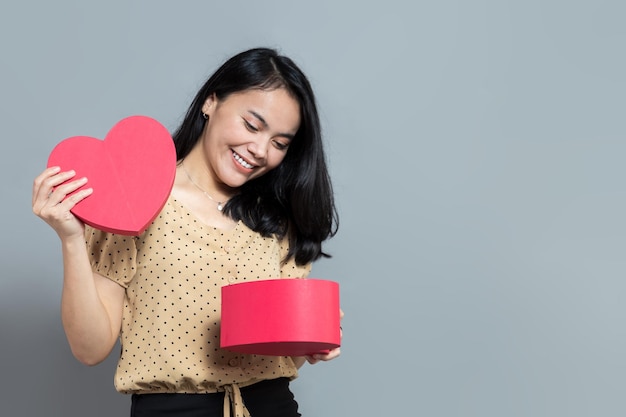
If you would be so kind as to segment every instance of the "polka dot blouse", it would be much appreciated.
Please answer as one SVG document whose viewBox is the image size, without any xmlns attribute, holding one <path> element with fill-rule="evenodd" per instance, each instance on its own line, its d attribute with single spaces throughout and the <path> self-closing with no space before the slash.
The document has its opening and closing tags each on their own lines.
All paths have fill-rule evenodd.
<svg viewBox="0 0 626 417">
<path fill-rule="evenodd" d="M 260 380 L 282 377 L 296 378 L 297 370 L 291 358 L 240 354 L 221 349 L 219 339 L 221 287 L 231 283 L 284 277 L 299 278 L 309 275 L 311 264 L 300 268 L 292 260 L 285 264 L 280 263 L 288 249 L 285 243 L 275 238 L 264 238 L 239 222 L 234 229 L 226 231 L 210 227 L 200 221 L 171 196 L 160 214 L 144 233 L 136 237 L 111 234 L 87 227 L 86 238 L 93 269 L 126 288 L 121 333 L 121 353 L 115 376 L 115 388 L 122 393 L 206 393 L 224 390 L 225 385 L 245 386 Z"/>
</svg>

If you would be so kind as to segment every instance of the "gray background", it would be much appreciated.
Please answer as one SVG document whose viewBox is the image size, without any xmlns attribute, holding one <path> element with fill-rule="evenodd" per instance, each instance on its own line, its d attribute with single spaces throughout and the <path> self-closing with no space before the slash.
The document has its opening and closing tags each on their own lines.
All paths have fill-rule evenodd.
<svg viewBox="0 0 626 417">
<path fill-rule="evenodd" d="M 626 150 L 625 7 L 619 0 L 429 1 L 342 2 L 338 1 L 106 1 L 4 2 L 0 5 L 2 169 L 0 312 L 0 414 L 8 416 L 128 416 L 129 398 L 113 391 L 114 355 L 94 369 L 77 364 L 69 352 L 60 322 L 61 265 L 58 240 L 54 232 L 30 212 L 31 180 L 44 168 L 49 152 L 58 141 L 77 134 L 102 137 L 117 120 L 132 114 L 150 115 L 173 130 L 204 78 L 232 53 L 254 46 L 275 46 L 301 64 L 317 91 L 341 218 L 340 233 L 326 247 L 335 257 L 316 263 L 312 276 L 340 281 L 345 333 L 341 359 L 305 368 L 293 386 L 305 416 L 625 416 L 626 334 L 624 323 L 626 207 L 623 158 Z"/>
</svg>

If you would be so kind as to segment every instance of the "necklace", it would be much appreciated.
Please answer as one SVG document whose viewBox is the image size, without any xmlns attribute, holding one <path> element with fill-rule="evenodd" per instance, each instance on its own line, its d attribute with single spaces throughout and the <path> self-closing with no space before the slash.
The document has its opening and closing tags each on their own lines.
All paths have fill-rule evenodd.
<svg viewBox="0 0 626 417">
<path fill-rule="evenodd" d="M 186 169 L 184 165 L 184 162 L 181 162 L 181 165 L 186 175 L 190 182 L 204 194 L 207 198 L 216 203 L 217 203 L 217 209 L 218 211 L 222 211 L 224 207 L 223 205 L 224 203 L 220 201 L 218 201 L 213 198 L 193 180 L 189 173 Z"/>
</svg>

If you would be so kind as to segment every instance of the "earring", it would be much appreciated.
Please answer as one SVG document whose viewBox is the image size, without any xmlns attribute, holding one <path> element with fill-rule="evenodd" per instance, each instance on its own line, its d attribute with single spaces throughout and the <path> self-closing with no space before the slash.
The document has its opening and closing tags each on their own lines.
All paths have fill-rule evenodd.
<svg viewBox="0 0 626 417">
<path fill-rule="evenodd" d="M 208 120 L 209 117 L 206 113 L 202 112 L 202 115 L 205 120 Z"/>
</svg>

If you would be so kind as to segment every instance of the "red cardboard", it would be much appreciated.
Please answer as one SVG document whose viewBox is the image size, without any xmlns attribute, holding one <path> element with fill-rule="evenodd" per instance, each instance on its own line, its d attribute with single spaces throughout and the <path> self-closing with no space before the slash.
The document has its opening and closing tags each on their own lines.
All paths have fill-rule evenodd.
<svg viewBox="0 0 626 417">
<path fill-rule="evenodd" d="M 283 278 L 233 284 L 222 287 L 221 335 L 220 342 L 222 348 L 241 353 L 282 356 L 300 356 L 324 352 L 340 346 L 341 337 L 340 326 L 339 285 L 332 281 L 316 279 L 299 279 Z"/>
<path fill-rule="evenodd" d="M 84 187 L 94 188 L 92 194 L 74 206 L 72 213 L 88 225 L 104 231 L 126 235 L 140 235 L 156 217 L 164 205 L 172 189 L 176 171 L 176 153 L 172 138 L 167 129 L 154 119 L 144 116 L 132 116 L 121 120 L 109 131 L 104 140 L 83 136 L 70 137 L 58 143 L 49 156 L 48 166 L 60 166 L 62 170 L 75 170 L 76 174 L 75 178 L 87 177 L 88 181 Z"/>
</svg>

